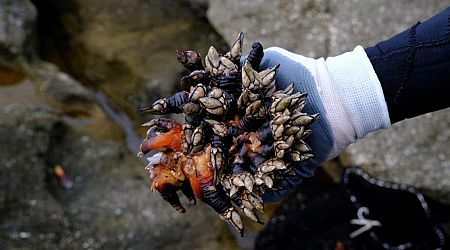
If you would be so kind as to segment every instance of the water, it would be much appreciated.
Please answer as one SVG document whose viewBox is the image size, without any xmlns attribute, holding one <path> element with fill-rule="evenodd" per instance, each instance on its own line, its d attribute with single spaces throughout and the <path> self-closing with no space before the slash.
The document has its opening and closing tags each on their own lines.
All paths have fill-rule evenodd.
<svg viewBox="0 0 450 250">
<path fill-rule="evenodd" d="M 141 141 L 134 127 L 132 120 L 123 112 L 112 103 L 109 100 L 105 94 L 100 91 L 95 92 L 95 97 L 97 101 L 106 114 L 118 124 L 122 129 L 125 134 L 126 138 L 126 145 L 129 150 L 134 154 L 138 152 Z"/>
</svg>

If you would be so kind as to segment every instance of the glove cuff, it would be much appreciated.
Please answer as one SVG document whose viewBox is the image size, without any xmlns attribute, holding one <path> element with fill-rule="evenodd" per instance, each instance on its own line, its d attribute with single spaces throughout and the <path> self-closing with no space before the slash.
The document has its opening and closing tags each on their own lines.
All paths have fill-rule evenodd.
<svg viewBox="0 0 450 250">
<path fill-rule="evenodd" d="M 328 72 L 329 82 L 331 86 L 328 86 L 329 95 L 333 98 L 324 98 L 324 104 L 327 110 L 327 116 L 330 121 L 336 141 L 332 152 L 339 152 L 349 144 L 363 137 L 370 132 L 381 129 L 387 128 L 391 125 L 388 111 L 381 84 L 364 50 L 361 46 L 357 46 L 354 50 L 335 57 L 330 57 L 325 60 L 324 66 Z"/>
</svg>

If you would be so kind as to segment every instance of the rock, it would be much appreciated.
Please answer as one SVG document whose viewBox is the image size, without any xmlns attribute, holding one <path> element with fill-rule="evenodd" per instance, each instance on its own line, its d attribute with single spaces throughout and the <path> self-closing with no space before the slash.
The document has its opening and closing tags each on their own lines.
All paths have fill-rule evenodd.
<svg viewBox="0 0 450 250">
<path fill-rule="evenodd" d="M 180 88 L 179 81 L 183 67 L 177 61 L 175 54 L 176 49 L 195 49 L 204 55 L 211 44 L 217 45 L 220 50 L 226 51 L 226 45 L 215 31 L 208 23 L 201 12 L 202 7 L 194 9 L 190 6 L 204 6 L 201 1 L 189 4 L 185 1 L 171 1 L 163 4 L 158 2 L 134 0 L 125 2 L 117 0 L 105 2 L 89 2 L 78 0 L 63 3 L 57 0 L 47 0 L 43 1 L 34 1 L 40 14 L 39 18 L 40 36 L 40 53 L 43 58 L 53 62 L 87 86 L 99 88 L 117 105 L 136 120 L 139 109 L 150 104 L 162 96 L 167 96 Z"/>
<path fill-rule="evenodd" d="M 11 105 L 2 108 L 0 112 L 0 135 L 2 139 L 0 156 L 3 160 L 0 165 L 0 209 L 3 215 L 0 221 L 0 235 L 3 240 L 2 245 L 5 249 L 18 248 L 31 249 L 33 245 L 49 248 L 106 248 L 110 249 L 127 248 L 145 248 L 149 249 L 174 248 L 212 249 L 222 247 L 230 249 L 235 248 L 223 222 L 219 221 L 211 209 L 201 205 L 183 215 L 177 213 L 162 199 L 149 191 L 147 177 L 141 163 L 120 144 L 109 140 L 100 140 L 72 129 L 59 116 L 49 109 L 26 105 L 20 106 Z M 66 173 L 74 182 L 73 189 L 63 190 L 57 183 L 52 171 L 56 164 L 62 165 Z"/>
<path fill-rule="evenodd" d="M 121 127 L 106 114 L 99 104 L 93 91 L 83 86 L 69 75 L 60 71 L 58 67 L 50 63 L 42 62 L 33 67 L 31 73 L 36 80 L 34 83 L 37 85 L 39 93 L 46 104 L 56 109 L 64 115 L 64 120 L 76 129 L 84 132 L 96 137 L 122 142 L 125 137 L 125 131 L 122 131 Z"/>
<path fill-rule="evenodd" d="M 232 236 L 226 226 L 209 207 L 200 204 L 194 208 L 189 207 L 188 212 L 182 215 L 177 213 L 157 194 L 152 194 L 148 187 L 149 181 L 142 162 L 127 150 L 121 140 L 111 140 L 115 137 L 107 132 L 103 137 L 91 131 L 107 130 L 111 123 L 97 119 L 92 119 L 93 111 L 98 108 L 94 102 L 89 101 L 93 93 L 50 64 L 42 64 L 41 68 L 35 69 L 36 74 L 17 85 L 0 88 L 0 135 L 2 139 L 0 143 L 0 209 L 2 216 L 0 220 L 0 234 L 3 249 L 32 249 L 36 246 L 47 248 L 77 249 L 88 248 L 119 249 L 125 248 L 168 249 L 215 249 L 220 248 L 237 249 Z M 56 108 L 71 105 L 71 99 L 82 100 L 90 105 L 91 111 L 86 111 L 86 117 L 71 116 Z M 73 180 L 74 186 L 68 190 L 61 187 L 54 173 L 55 165 L 61 165 L 66 175 Z M 93 130 L 85 130 L 85 126 L 98 126 Z M 51 98 L 55 99 L 51 102 L 44 100 Z M 59 106 L 51 105 L 57 101 Z M 16 97 L 10 99 L 4 96 Z"/>
<path fill-rule="evenodd" d="M 34 49 L 33 44 L 34 41 L 33 36 L 34 27 L 37 15 L 37 12 L 33 4 L 26 0 L 0 0 L 0 66 L 16 65 L 20 62 L 15 61 L 19 58 L 24 59 L 31 56 L 31 51 Z"/>
<path fill-rule="evenodd" d="M 60 71 L 55 65 L 48 63 L 43 62 L 37 66 L 33 72 L 40 79 L 42 79 L 41 83 L 40 90 L 44 93 L 50 98 L 60 103 L 68 104 L 73 103 L 77 101 L 81 102 L 92 103 L 95 101 L 93 92 L 82 85 L 75 80 L 69 75 L 65 73 Z"/>
<path fill-rule="evenodd" d="M 0 164 L 0 209 L 2 216 L 0 223 L 0 233 L 2 240 L 2 248 L 8 249 L 15 248 L 28 248 L 39 245 L 50 248 L 56 248 L 55 240 L 61 236 L 59 232 L 63 232 L 65 219 L 64 212 L 55 199 L 47 192 L 45 179 L 47 175 L 46 155 L 49 144 L 49 132 L 57 119 L 54 113 L 48 109 L 18 106 L 3 106 L 0 115 L 0 135 L 2 139 L 0 143 L 0 156 L 2 160 Z"/>
<path fill-rule="evenodd" d="M 35 41 L 34 36 L 34 27 L 36 23 L 37 12 L 33 4 L 26 0 L 0 0 L 0 86 L 10 85 L 22 81 L 26 74 L 23 67 L 25 62 L 35 58 L 35 49 L 34 45 Z"/>
<path fill-rule="evenodd" d="M 242 30 L 245 34 L 245 45 L 243 51 L 249 51 L 253 41 L 260 41 L 266 48 L 274 46 L 281 47 L 308 56 L 324 56 L 328 54 L 329 37 L 328 33 L 328 29 L 332 16 L 329 1 L 324 0 L 308 1 L 295 0 L 289 1 L 259 1 L 257 0 L 245 1 L 234 0 L 230 1 L 217 1 L 211 0 L 207 14 L 208 18 L 211 23 L 231 45 L 234 40 L 237 32 Z"/>
<path fill-rule="evenodd" d="M 211 27 L 202 25 L 206 19 L 197 13 L 203 6 L 200 1 L 190 7 L 177 2 L 162 6 L 156 3 L 128 2 L 117 1 L 106 4 L 86 4 L 81 1 L 33 1 L 39 11 L 39 29 L 35 30 L 33 25 L 14 28 L 18 38 L 12 43 L 0 39 L 0 133 L 1 139 L 0 188 L 0 227 L 1 249 L 33 249 L 37 246 L 52 249 L 82 249 L 86 248 L 121 249 L 127 248 L 150 249 L 238 249 L 237 245 L 227 226 L 210 208 L 200 204 L 193 208 L 189 206 L 186 214 L 180 215 L 166 202 L 149 190 L 149 180 L 142 162 L 126 149 L 123 130 L 99 107 L 98 91 L 105 90 L 113 100 L 132 114 L 151 99 L 160 96 L 160 92 L 172 91 L 182 67 L 176 61 L 175 50 L 180 44 L 178 37 L 184 37 L 184 48 L 207 49 L 211 40 L 220 40 Z M 32 4 L 26 1 L 1 1 L 0 6 L 0 27 L 8 27 L 2 19 L 15 20 L 15 24 L 35 20 L 36 12 Z M 28 42 L 38 32 L 40 55 L 59 63 L 59 67 L 39 59 L 28 60 Z M 73 188 L 64 189 L 55 175 L 55 166 L 61 166 L 65 173 L 73 182 Z M 30 19 L 27 10 L 24 6 L 31 6 L 35 17 Z M 18 64 L 2 64 L 16 58 L 20 59 Z M 207 31 L 200 35 L 193 30 Z M 169 12 L 176 8 L 177 13 Z"/>
</svg>

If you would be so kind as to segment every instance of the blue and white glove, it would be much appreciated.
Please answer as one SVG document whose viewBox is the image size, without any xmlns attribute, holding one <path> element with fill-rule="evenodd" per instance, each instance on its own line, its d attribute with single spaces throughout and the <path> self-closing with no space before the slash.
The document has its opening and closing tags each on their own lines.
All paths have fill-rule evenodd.
<svg viewBox="0 0 450 250">
<path fill-rule="evenodd" d="M 363 137 L 370 132 L 391 126 L 389 115 L 382 88 L 377 76 L 363 48 L 359 45 L 353 51 L 334 57 L 314 59 L 295 54 L 280 48 L 274 47 L 266 49 L 261 65 L 261 70 L 280 64 L 276 77 L 278 88 L 283 89 L 293 82 L 295 86 L 295 91 L 307 92 L 308 96 L 304 110 L 308 114 L 320 113 L 320 118 L 308 127 L 314 132 L 305 141 L 310 146 L 315 157 L 294 167 L 299 177 L 287 178 L 282 185 L 286 190 L 269 193 L 263 198 L 270 203 L 279 200 L 298 185 L 303 177 L 311 177 L 315 168 L 324 162 L 337 156 L 348 145 Z"/>
</svg>

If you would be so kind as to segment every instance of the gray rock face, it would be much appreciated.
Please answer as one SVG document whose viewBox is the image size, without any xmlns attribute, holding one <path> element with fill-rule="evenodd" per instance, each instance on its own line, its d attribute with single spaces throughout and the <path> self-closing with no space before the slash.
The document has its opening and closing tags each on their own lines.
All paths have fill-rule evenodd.
<svg viewBox="0 0 450 250">
<path fill-rule="evenodd" d="M 327 0 L 307 1 L 294 0 L 278 1 L 225 1 L 210 0 L 209 4 L 208 17 L 210 21 L 230 44 L 236 33 L 242 29 L 246 34 L 246 50 L 253 40 L 260 40 L 265 47 L 279 46 L 302 55 L 315 57 L 324 56 L 333 56 L 353 49 L 356 45 L 371 46 L 396 34 L 413 25 L 418 21 L 427 19 L 448 7 L 448 1 L 433 0 L 395 1 L 384 0 L 348 1 Z M 450 121 L 450 109 L 441 111 L 401 122 L 388 130 L 374 133 L 353 145 L 347 151 L 349 157 L 342 161 L 346 164 L 362 164 L 370 167 L 371 172 L 377 177 L 409 184 L 427 190 L 427 194 L 431 195 L 450 204 L 449 163 L 449 154 L 450 144 L 448 128 Z"/>
<path fill-rule="evenodd" d="M 228 248 L 233 248 L 232 243 L 227 245 L 227 231 L 209 208 L 200 204 L 183 215 L 177 213 L 162 199 L 148 190 L 148 181 L 141 162 L 129 154 L 121 144 L 111 141 L 97 139 L 68 127 L 54 111 L 46 108 L 9 105 L 0 111 L 1 160 L 0 171 L 0 210 L 2 214 L 0 222 L 0 235 L 2 239 L 2 249 L 32 249 L 34 245 L 46 248 L 78 249 L 87 248 L 120 249 L 128 248 L 147 249 L 216 249 L 223 244 Z M 70 190 L 63 190 L 57 183 L 52 171 L 56 164 L 63 166 L 67 175 L 74 180 L 74 187 Z"/>
<path fill-rule="evenodd" d="M 141 162 L 132 154 L 127 151 L 121 140 L 115 139 L 117 131 L 110 128 L 116 126 L 107 119 L 92 99 L 93 93 L 51 64 L 43 63 L 33 67 L 33 77 L 25 79 L 16 85 L 0 88 L 0 138 L 0 159 L 0 227 L 1 247 L 5 249 L 32 249 L 36 246 L 52 249 L 80 249 L 84 248 L 123 249 L 127 248 L 148 249 L 215 249 L 223 247 L 230 249 L 236 248 L 233 238 L 225 225 L 210 208 L 202 204 L 195 207 L 188 207 L 188 213 L 180 215 L 171 206 L 148 188 L 149 180 Z M 73 188 L 66 190 L 61 187 L 54 173 L 55 165 L 62 166 L 67 176 L 74 181 Z"/>
<path fill-rule="evenodd" d="M 322 0 L 312 1 L 291 0 L 285 1 L 260 1 L 256 0 L 248 1 L 230 0 L 232 1 L 224 1 L 210 0 L 207 14 L 208 18 L 211 23 L 222 35 L 231 44 L 234 40 L 238 32 L 243 31 L 246 37 L 246 42 L 243 51 L 250 51 L 252 41 L 260 41 L 266 48 L 274 46 L 280 47 L 300 53 L 306 56 L 323 56 L 328 54 L 329 35 L 327 31 L 332 17 L 329 1 Z"/>
<path fill-rule="evenodd" d="M 45 79 L 41 83 L 41 91 L 46 94 L 49 98 L 62 103 L 74 102 L 77 100 L 88 102 L 94 102 L 94 98 L 93 93 L 74 79 L 69 75 L 65 73 L 60 71 L 55 65 L 48 63 L 41 63 L 36 68 L 34 72 L 39 79 Z"/>
<path fill-rule="evenodd" d="M 37 15 L 37 12 L 34 6 L 27 0 L 0 0 L 0 63 L 7 64 L 11 64 L 19 56 L 28 56 L 32 45 L 31 37 L 35 27 L 34 27 Z"/>
</svg>

